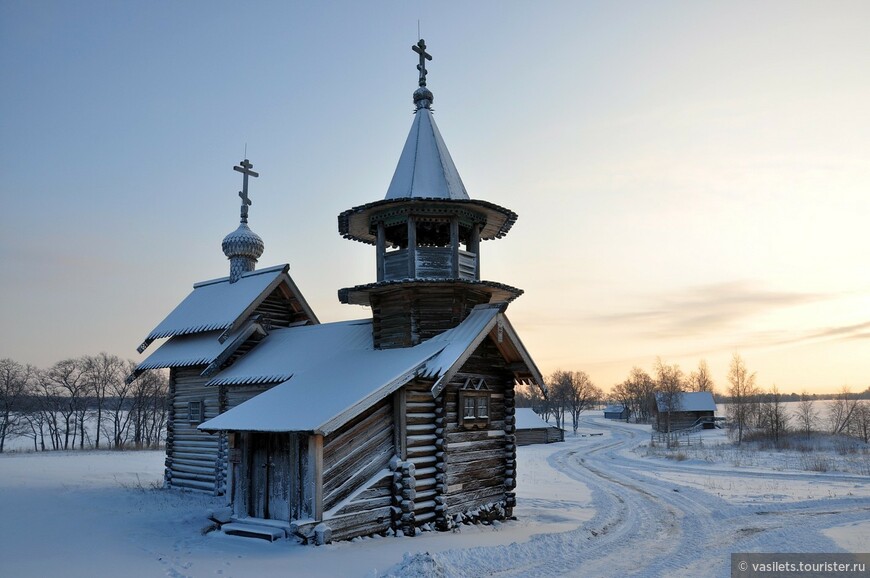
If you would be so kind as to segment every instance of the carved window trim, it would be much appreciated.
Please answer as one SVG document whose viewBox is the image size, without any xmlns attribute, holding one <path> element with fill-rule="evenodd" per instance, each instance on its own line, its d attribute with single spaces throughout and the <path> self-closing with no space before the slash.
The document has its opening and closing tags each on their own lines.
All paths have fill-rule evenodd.
<svg viewBox="0 0 870 578">
<path fill-rule="evenodd" d="M 483 378 L 467 378 L 459 393 L 459 404 L 458 408 L 459 424 L 466 429 L 483 429 L 488 427 L 490 423 L 491 403 L 491 392 Z"/>
</svg>

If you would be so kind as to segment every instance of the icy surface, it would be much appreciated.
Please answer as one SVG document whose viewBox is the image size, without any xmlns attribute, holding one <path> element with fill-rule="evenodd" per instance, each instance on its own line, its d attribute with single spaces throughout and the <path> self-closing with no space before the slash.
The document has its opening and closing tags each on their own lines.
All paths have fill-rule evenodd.
<svg viewBox="0 0 870 578">
<path fill-rule="evenodd" d="M 773 471 L 761 459 L 751 468 L 647 457 L 637 448 L 649 442 L 649 427 L 617 423 L 597 417 L 585 417 L 578 437 L 566 432 L 566 443 L 518 447 L 517 520 L 485 526 L 460 525 L 456 532 L 424 532 L 415 537 L 366 538 L 319 547 L 228 536 L 208 531 L 207 512 L 225 505 L 225 498 L 158 489 L 163 473 L 163 452 L 89 452 L 3 455 L 0 459 L 0 566 L 3 575 L 19 577 L 166 576 L 178 577 L 303 575 L 309 577 L 446 576 L 730 576 L 730 552 L 870 552 L 870 477 L 844 474 Z M 807 498 L 807 483 L 841 487 L 833 495 L 820 491 Z M 730 495 L 703 480 L 726 479 L 735 489 Z M 781 500 L 751 487 L 765 484 L 791 499 Z"/>
</svg>

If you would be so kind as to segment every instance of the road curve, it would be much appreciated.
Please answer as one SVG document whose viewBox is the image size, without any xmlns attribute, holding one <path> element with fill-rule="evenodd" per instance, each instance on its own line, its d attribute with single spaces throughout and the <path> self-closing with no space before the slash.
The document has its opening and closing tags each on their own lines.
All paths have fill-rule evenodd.
<svg viewBox="0 0 870 578">
<path fill-rule="evenodd" d="M 626 451 L 648 439 L 633 427 L 587 419 L 583 426 L 606 431 L 604 437 L 574 438 L 548 459 L 551 466 L 590 488 L 596 516 L 573 531 L 535 536 L 526 542 L 504 546 L 479 547 L 429 554 L 437 574 L 447 577 L 474 576 L 518 577 L 581 576 L 729 576 L 731 552 L 833 552 L 842 551 L 820 531 L 836 525 L 865 520 L 870 516 L 870 499 L 854 497 L 832 498 L 785 503 L 759 501 L 749 505 L 731 503 L 707 491 L 673 481 L 683 474 L 700 472 L 682 464 L 641 458 Z M 796 479 L 819 480 L 819 474 L 746 472 L 732 469 L 705 469 L 699 473 L 757 480 L 766 476 L 774 483 Z M 848 479 L 866 486 L 870 479 L 858 476 L 840 477 L 836 480 Z M 654 473 L 671 473 L 667 481 Z"/>
</svg>

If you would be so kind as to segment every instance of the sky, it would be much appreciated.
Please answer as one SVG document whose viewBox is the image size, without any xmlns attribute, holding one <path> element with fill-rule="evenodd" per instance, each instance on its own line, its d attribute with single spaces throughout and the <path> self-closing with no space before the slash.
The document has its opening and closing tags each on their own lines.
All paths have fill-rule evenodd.
<svg viewBox="0 0 870 578">
<path fill-rule="evenodd" d="M 104 351 L 139 361 L 135 346 L 191 291 L 192 283 L 229 274 L 219 243 L 238 223 L 240 175 L 231 168 L 247 155 L 261 176 L 250 184 L 250 226 L 267 245 L 258 266 L 290 263 L 290 273 L 322 322 L 369 317 L 369 309 L 338 303 L 337 289 L 375 280 L 374 247 L 340 238 L 336 218 L 340 211 L 384 197 L 413 117 L 418 27 L 434 59 L 428 66 L 435 118 L 470 195 L 510 208 L 520 215 L 509 236 L 481 244 L 482 277 L 526 290 L 507 313 L 541 371 L 583 370 L 604 390 L 625 379 L 634 365 L 651 372 L 657 356 L 689 373 L 706 359 L 718 390 L 725 391 L 729 361 L 738 352 L 761 386 L 821 393 L 870 387 L 870 65 L 870 3 L 862 1 L 551 2 L 81 2 L 0 0 L 0 131 L 2 226 L 0 230 L 0 356 L 44 367 L 63 358 Z"/>
</svg>

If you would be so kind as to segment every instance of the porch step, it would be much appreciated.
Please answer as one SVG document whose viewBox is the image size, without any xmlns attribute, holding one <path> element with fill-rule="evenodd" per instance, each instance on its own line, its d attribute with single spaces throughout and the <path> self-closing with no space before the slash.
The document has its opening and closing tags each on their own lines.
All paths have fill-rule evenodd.
<svg viewBox="0 0 870 578">
<path fill-rule="evenodd" d="M 264 539 L 268 540 L 272 542 L 276 540 L 286 538 L 286 532 L 284 528 L 270 525 L 263 525 L 240 522 L 231 522 L 222 526 L 221 529 L 225 534 Z"/>
</svg>

